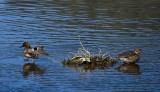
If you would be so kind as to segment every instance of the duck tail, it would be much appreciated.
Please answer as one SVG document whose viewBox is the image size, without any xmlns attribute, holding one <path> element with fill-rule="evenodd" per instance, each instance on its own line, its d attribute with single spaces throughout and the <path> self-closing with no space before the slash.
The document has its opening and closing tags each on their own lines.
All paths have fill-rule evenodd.
<svg viewBox="0 0 160 92">
<path fill-rule="evenodd" d="M 43 51 L 40 53 L 43 55 L 49 56 L 49 54 L 47 52 Z"/>
<path fill-rule="evenodd" d="M 50 55 L 46 52 L 45 52 L 43 48 L 45 47 L 43 46 L 38 46 L 37 49 L 40 54 L 48 56 Z"/>
</svg>

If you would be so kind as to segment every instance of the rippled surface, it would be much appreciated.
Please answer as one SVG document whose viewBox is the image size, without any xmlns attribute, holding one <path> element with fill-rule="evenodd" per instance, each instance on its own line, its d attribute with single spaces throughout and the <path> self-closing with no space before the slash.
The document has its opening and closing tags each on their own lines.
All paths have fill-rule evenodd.
<svg viewBox="0 0 160 92">
<path fill-rule="evenodd" d="M 160 66 L 159 58 L 160 60 L 160 25 L 160 0 L 117 0 L 119 1 L 111 0 L 0 0 L 0 44 L 1 42 L 0 51 L 1 55 L 0 60 L 0 92 L 17 92 L 28 91 L 32 92 L 63 91 L 67 92 L 92 91 L 90 92 L 96 91 L 100 92 L 105 91 L 160 91 Z M 124 51 L 133 49 L 137 47 L 142 48 L 143 52 L 142 57 L 138 63 L 130 66 L 127 66 L 119 62 L 113 68 L 85 70 L 81 68 L 64 67 L 61 63 L 61 60 L 67 58 L 69 52 L 75 52 L 81 47 L 78 38 L 79 34 L 85 47 L 90 51 L 94 53 L 98 52 L 100 47 L 103 52 L 109 52 L 112 57 L 114 57 L 118 54 Z M 23 61 L 22 50 L 18 47 L 25 41 L 30 42 L 33 46 L 38 45 L 44 45 L 46 51 L 51 55 L 48 57 L 42 57 L 38 59 L 35 65 Z M 26 70 L 31 67 L 31 70 Z"/>
</svg>

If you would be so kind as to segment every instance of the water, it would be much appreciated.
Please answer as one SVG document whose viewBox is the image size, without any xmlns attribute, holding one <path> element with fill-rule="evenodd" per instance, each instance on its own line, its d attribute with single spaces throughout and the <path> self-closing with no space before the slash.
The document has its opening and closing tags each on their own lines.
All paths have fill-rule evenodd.
<svg viewBox="0 0 160 92">
<path fill-rule="evenodd" d="M 75 92 L 88 91 L 92 92 L 96 91 L 100 92 L 113 91 L 160 91 L 160 66 L 159 58 L 160 59 L 160 13 L 160 4 L 159 0 L 117 0 L 119 1 L 111 0 L 36 0 L 0 0 L 0 44 L 1 42 L 0 51 L 1 55 L 0 60 L 0 92 L 48 92 L 54 92 L 52 91 L 61 92 Z M 95 53 L 99 52 L 99 48 L 104 52 L 109 52 L 112 57 L 114 57 L 120 53 L 127 50 L 131 50 L 138 47 L 143 50 L 143 54 L 139 62 L 131 66 L 127 66 L 120 62 L 115 65 L 115 66 L 103 69 L 95 69 L 97 68 L 89 69 L 63 66 L 61 63 L 62 60 L 68 58 L 68 52 L 76 52 L 78 48 L 81 48 L 78 38 L 79 35 L 83 44 L 90 52 Z M 48 57 L 42 56 L 37 61 L 35 65 L 31 64 L 28 62 L 24 62 L 21 48 L 19 48 L 25 40 L 26 41 L 30 42 L 32 46 L 41 45 L 45 46 L 45 50 L 51 55 Z M 32 68 L 28 72 L 27 68 Z"/>
</svg>

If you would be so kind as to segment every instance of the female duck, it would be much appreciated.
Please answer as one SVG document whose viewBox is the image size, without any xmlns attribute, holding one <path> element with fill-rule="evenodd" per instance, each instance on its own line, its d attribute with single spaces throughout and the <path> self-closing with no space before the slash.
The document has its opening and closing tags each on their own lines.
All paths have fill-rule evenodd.
<svg viewBox="0 0 160 92">
<path fill-rule="evenodd" d="M 127 64 L 132 63 L 133 63 L 137 62 L 140 58 L 141 53 L 142 55 L 142 50 L 138 48 L 137 48 L 133 51 L 127 51 L 120 54 L 116 57 L 117 59 L 125 63 L 129 63 Z"/>
</svg>

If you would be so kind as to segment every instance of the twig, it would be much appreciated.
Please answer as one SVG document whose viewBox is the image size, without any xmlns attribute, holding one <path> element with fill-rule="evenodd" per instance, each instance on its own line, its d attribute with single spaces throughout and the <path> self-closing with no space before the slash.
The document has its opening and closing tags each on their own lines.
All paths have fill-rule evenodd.
<svg viewBox="0 0 160 92">
<path fill-rule="evenodd" d="M 86 50 L 82 43 L 80 39 L 80 36 L 78 35 L 80 43 L 84 51 L 88 54 L 89 54 L 90 57 L 90 52 Z"/>
</svg>

